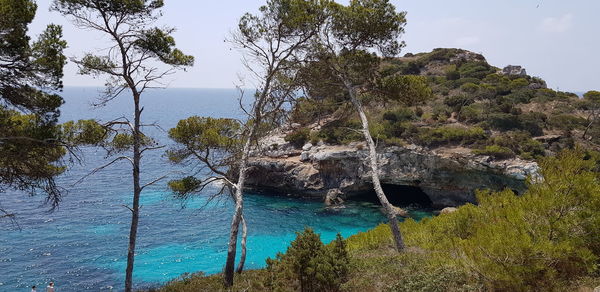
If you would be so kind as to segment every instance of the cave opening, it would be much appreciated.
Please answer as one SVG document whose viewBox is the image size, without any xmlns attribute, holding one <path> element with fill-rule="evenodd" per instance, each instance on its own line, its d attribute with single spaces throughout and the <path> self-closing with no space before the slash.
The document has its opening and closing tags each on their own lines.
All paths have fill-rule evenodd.
<svg viewBox="0 0 600 292">
<path fill-rule="evenodd" d="M 390 203 L 395 206 L 404 207 L 414 205 L 416 205 L 422 208 L 432 208 L 433 203 L 426 193 L 420 188 L 416 186 L 401 185 L 383 184 L 381 185 Z M 374 190 L 359 195 L 355 198 L 362 201 L 366 201 L 379 204 L 379 201 Z"/>
</svg>

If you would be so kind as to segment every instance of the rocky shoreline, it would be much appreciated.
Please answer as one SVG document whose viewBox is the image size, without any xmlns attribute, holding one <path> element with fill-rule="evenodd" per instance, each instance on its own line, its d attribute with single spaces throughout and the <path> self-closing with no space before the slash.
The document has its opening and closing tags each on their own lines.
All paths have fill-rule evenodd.
<svg viewBox="0 0 600 292">
<path fill-rule="evenodd" d="M 382 147 L 378 150 L 378 159 L 380 166 L 382 184 L 389 186 L 403 186 L 417 188 L 428 196 L 433 208 L 441 208 L 475 202 L 475 190 L 480 189 L 502 190 L 508 188 L 520 193 L 525 190 L 527 176 L 537 176 L 538 166 L 535 162 L 520 159 L 494 160 L 487 156 L 479 156 L 472 154 L 470 149 L 461 147 L 429 149 L 414 145 L 408 145 L 403 147 L 396 146 Z M 276 135 L 262 141 L 268 145 L 267 150 L 254 154 L 250 161 L 247 183 L 251 189 L 294 195 L 317 197 L 325 200 L 328 193 L 335 192 L 337 197 L 346 198 L 371 192 L 369 169 L 366 164 L 367 151 L 362 143 L 353 143 L 346 145 L 307 144 L 299 150 L 285 142 L 282 135 Z M 391 201 L 404 194 L 400 192 L 387 193 Z"/>
</svg>

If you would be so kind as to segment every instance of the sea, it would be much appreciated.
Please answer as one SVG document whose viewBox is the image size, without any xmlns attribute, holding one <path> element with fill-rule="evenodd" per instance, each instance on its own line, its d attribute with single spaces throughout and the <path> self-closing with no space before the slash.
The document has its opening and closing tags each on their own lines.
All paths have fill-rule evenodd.
<svg viewBox="0 0 600 292">
<path fill-rule="evenodd" d="M 52 280 L 59 291 L 122 291 L 123 287 L 130 219 L 130 211 L 125 207 L 131 204 L 132 196 L 131 166 L 126 162 L 120 162 L 88 176 L 92 170 L 110 161 L 103 148 L 85 147 L 76 152 L 78 158 L 69 163 L 69 170 L 58 178 L 58 183 L 64 190 L 64 197 L 59 207 L 51 212 L 43 193 L 33 194 L 8 190 L 0 194 L 0 207 L 16 214 L 15 220 L 0 220 L 0 291 L 28 291 L 32 285 L 44 287 Z M 226 258 L 228 234 L 233 212 L 232 202 L 225 198 L 209 200 L 217 188 L 210 188 L 185 201 L 176 198 L 165 185 L 168 180 L 189 174 L 190 166 L 172 165 L 165 156 L 165 150 L 174 145 L 168 138 L 167 131 L 176 125 L 178 121 L 193 115 L 244 119 L 237 89 L 179 89 L 156 89 L 146 92 L 142 98 L 144 123 L 160 126 L 148 128 L 147 133 L 167 148 L 146 153 L 142 161 L 142 183 L 151 181 L 166 174 L 167 178 L 144 190 L 141 196 L 141 217 L 139 225 L 134 274 L 134 285 L 137 289 L 160 286 L 187 273 L 215 274 L 222 271 Z M 248 237 L 246 269 L 265 268 L 265 260 L 285 250 L 297 233 L 307 227 L 314 229 L 324 242 L 329 242 L 339 233 L 345 237 L 368 230 L 385 221 L 374 196 L 347 201 L 344 208 L 326 209 L 322 201 L 289 196 L 285 193 L 262 194 L 247 192 L 245 196 L 245 216 L 248 227 Z M 101 88 L 89 87 L 66 87 L 62 93 L 65 103 L 61 109 L 61 120 L 93 119 L 108 121 L 122 117 L 131 117 L 133 112 L 131 97 L 122 95 L 103 106 L 95 106 L 101 93 Z M 431 215 L 431 210 L 424 207 L 411 205 L 411 215 L 417 220 Z M 253 92 L 246 92 L 245 96 L 251 96 Z"/>
</svg>

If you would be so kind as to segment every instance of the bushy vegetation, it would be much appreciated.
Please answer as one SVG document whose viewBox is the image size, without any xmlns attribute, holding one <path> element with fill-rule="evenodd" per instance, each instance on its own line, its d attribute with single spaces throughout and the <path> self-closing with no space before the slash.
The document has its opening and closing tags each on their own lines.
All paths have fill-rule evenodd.
<svg viewBox="0 0 600 292">
<path fill-rule="evenodd" d="M 288 142 L 294 146 L 294 147 L 299 148 L 306 144 L 310 137 L 310 129 L 304 127 L 295 130 L 284 137 L 285 141 Z"/>
<path fill-rule="evenodd" d="M 430 53 L 410 54 L 402 58 L 385 59 L 375 81 L 380 91 L 376 93 L 364 92 L 363 102 L 368 110 L 371 132 L 381 145 L 404 145 L 412 143 L 429 147 L 446 147 L 465 146 L 474 149 L 476 154 L 489 155 L 498 159 L 513 157 L 532 159 L 544 155 L 544 150 L 555 152 L 572 146 L 577 143 L 596 149 L 600 149 L 600 105 L 600 92 L 591 91 L 582 99 L 571 93 L 557 91 L 547 88 L 543 79 L 526 75 L 504 75 L 499 69 L 488 64 L 482 55 L 458 49 L 436 49 Z M 343 144 L 362 140 L 358 119 L 344 110 L 349 105 L 339 96 L 321 96 L 317 99 L 300 99 L 292 111 L 292 122 L 307 124 L 329 117 L 328 121 L 316 136 L 328 144 Z M 544 144 L 537 142 L 531 138 L 546 135 L 560 135 L 560 139 Z M 508 141 L 514 137 L 521 145 Z"/>
<path fill-rule="evenodd" d="M 487 136 L 484 130 L 478 127 L 468 128 L 464 128 L 448 126 L 437 128 L 423 128 L 419 130 L 419 134 L 415 138 L 418 143 L 429 146 L 435 146 L 451 144 L 456 145 L 469 145 L 479 141 L 485 140 Z"/>
<path fill-rule="evenodd" d="M 322 127 L 317 136 L 320 139 L 327 143 L 334 144 L 345 144 L 356 141 L 360 141 L 364 138 L 362 134 L 359 129 L 361 128 L 360 122 L 358 120 L 350 119 L 345 118 L 331 122 L 326 125 Z"/>
<path fill-rule="evenodd" d="M 307 292 L 326 291 L 339 291 L 341 284 L 347 281 L 349 266 L 349 257 L 343 238 L 338 234 L 335 240 L 328 245 L 324 245 L 321 241 L 319 235 L 315 233 L 312 229 L 306 228 L 302 233 L 298 232 L 296 238 L 290 245 L 285 253 L 278 253 L 275 259 L 267 259 L 267 282 L 264 286 L 273 291 L 290 291 L 290 290 Z"/>
<path fill-rule="evenodd" d="M 542 143 L 532 139 L 530 134 L 525 131 L 512 131 L 510 132 L 506 132 L 490 138 L 486 142 L 486 149 L 490 150 L 488 154 L 485 154 L 476 149 L 475 153 L 478 154 L 490 155 L 499 158 L 509 158 L 511 155 L 506 151 L 510 150 L 513 155 L 517 155 L 526 159 L 535 159 L 544 156 L 544 148 Z M 506 153 L 506 155 L 500 154 L 500 152 Z M 495 151 L 496 155 L 492 155 Z M 487 147 L 494 147 L 490 149 Z"/>
<path fill-rule="evenodd" d="M 484 191 L 478 193 L 478 205 L 465 205 L 455 212 L 417 222 L 409 219 L 401 225 L 408 244 L 414 248 L 418 248 L 423 256 L 420 264 L 425 267 L 455 271 L 464 276 L 456 278 L 459 284 L 468 283 L 470 287 L 485 287 L 485 290 L 504 291 L 566 291 L 573 281 L 581 277 L 597 277 L 600 263 L 600 244 L 597 239 L 600 235 L 600 185 L 598 172 L 594 171 L 598 163 L 584 152 L 577 150 L 562 153 L 556 157 L 544 158 L 541 163 L 541 178 L 532 178 L 528 191 L 519 197 L 509 190 L 496 193 Z M 347 242 L 350 249 L 356 251 L 379 249 L 390 244 L 390 235 L 388 226 L 382 225 L 370 231 L 350 237 Z"/>
<path fill-rule="evenodd" d="M 580 151 L 564 152 L 558 156 L 544 159 L 541 163 L 541 178 L 534 178 L 527 192 L 520 197 L 508 190 L 494 194 L 486 191 L 478 193 L 478 206 L 468 205 L 461 207 L 457 212 L 418 222 L 409 220 L 403 225 L 409 243 L 432 252 L 432 260 L 444 265 L 463 267 L 477 280 L 485 282 L 489 288 L 511 291 L 552 290 L 567 284 L 569 280 L 591 273 L 599 267 L 600 245 L 597 240 L 600 235 L 600 215 L 597 211 L 600 206 L 600 184 L 597 173 L 592 171 L 596 161 L 582 159 L 584 155 Z"/>
<path fill-rule="evenodd" d="M 307 292 L 328 291 L 333 292 L 342 290 L 341 285 L 347 282 L 351 266 L 350 257 L 344 239 L 338 234 L 335 240 L 325 246 L 319 236 L 311 228 L 307 228 L 302 232 L 297 232 L 296 238 L 290 245 L 285 253 L 278 253 L 275 259 L 267 259 L 267 265 L 266 269 L 246 271 L 238 275 L 240 279 L 234 283 L 233 291 L 298 291 Z M 205 276 L 201 273 L 191 275 L 185 274 L 158 289 L 152 289 L 148 291 L 176 292 L 195 291 L 230 291 L 223 287 L 221 278 L 217 276 Z"/>
<path fill-rule="evenodd" d="M 557 156 L 541 159 L 540 177 L 531 178 L 529 188 L 523 195 L 516 195 L 510 190 L 499 192 L 482 191 L 477 194 L 478 205 L 469 204 L 461 207 L 455 212 L 417 221 L 409 219 L 400 224 L 408 246 L 406 252 L 399 254 L 394 251 L 389 225 L 383 224 L 371 230 L 353 235 L 345 241 L 339 237 L 328 245 L 323 245 L 318 236 L 310 230 L 299 233 L 285 254 L 278 255 L 276 259 L 268 261 L 268 268 L 241 273 L 233 289 L 239 291 L 578 291 L 582 285 L 591 288 L 600 285 L 600 212 L 600 194 L 599 153 L 578 150 L 564 151 Z M 185 276 L 157 291 L 225 291 L 218 276 L 205 277 L 199 274 L 194 276 Z"/>
<path fill-rule="evenodd" d="M 510 149 L 509 148 L 497 145 L 487 145 L 489 146 L 486 146 L 482 149 L 477 149 L 473 150 L 473 153 L 479 155 L 485 155 L 490 156 L 497 159 L 505 159 L 512 158 L 515 156 L 514 152 Z"/>
</svg>

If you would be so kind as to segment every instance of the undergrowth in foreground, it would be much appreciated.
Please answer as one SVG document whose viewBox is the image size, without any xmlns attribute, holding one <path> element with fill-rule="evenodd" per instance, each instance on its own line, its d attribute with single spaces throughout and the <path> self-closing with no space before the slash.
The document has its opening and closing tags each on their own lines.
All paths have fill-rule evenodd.
<svg viewBox="0 0 600 292">
<path fill-rule="evenodd" d="M 541 160 L 541 176 L 532 180 L 527 192 L 518 197 L 509 190 L 496 193 L 484 191 L 478 193 L 478 205 L 464 205 L 455 212 L 426 219 L 419 222 L 410 219 L 400 224 L 408 246 L 406 252 L 399 254 L 394 251 L 389 227 L 383 224 L 369 231 L 357 234 L 344 241 L 340 238 L 328 245 L 323 245 L 317 235 L 309 231 L 301 232 L 288 251 L 269 263 L 269 268 L 244 272 L 237 277 L 232 291 L 588 291 L 580 287 L 592 288 L 600 285 L 600 211 L 600 180 L 597 161 L 583 151 L 574 150 Z M 156 291 L 224 291 L 219 274 L 205 277 L 200 274 L 185 277 L 168 284 Z M 348 256 L 348 261 L 339 259 L 344 255 Z M 336 277 L 329 277 L 339 271 Z"/>
</svg>

